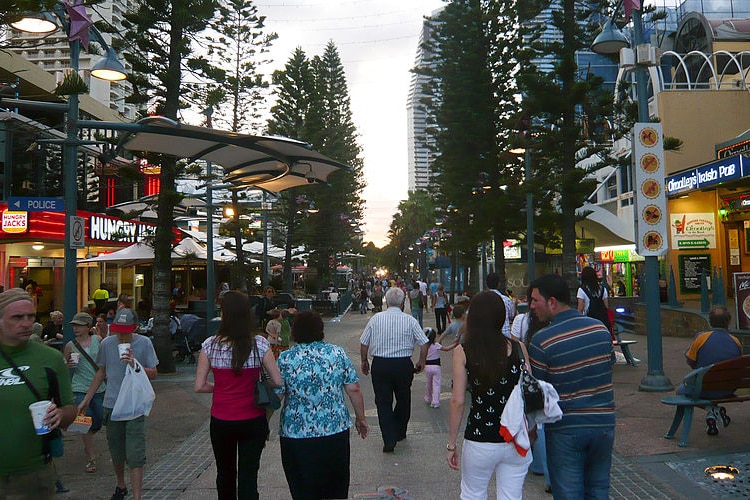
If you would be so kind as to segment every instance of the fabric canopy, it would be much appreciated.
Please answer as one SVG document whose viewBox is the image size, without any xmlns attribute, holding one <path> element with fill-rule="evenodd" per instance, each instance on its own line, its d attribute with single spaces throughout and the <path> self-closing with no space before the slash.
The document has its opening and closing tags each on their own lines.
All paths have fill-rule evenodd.
<svg viewBox="0 0 750 500">
<path fill-rule="evenodd" d="M 281 137 L 256 136 L 187 125 L 160 117 L 152 117 L 140 121 L 141 130 L 134 132 L 125 132 L 119 144 L 129 151 L 165 154 L 194 161 L 200 159 L 220 165 L 225 171 L 225 181 L 240 186 L 254 186 L 274 193 L 299 185 L 325 183 L 329 175 L 336 170 L 352 170 L 348 166 L 333 160 L 321 153 L 314 151 L 310 145 L 303 142 Z"/>
<path fill-rule="evenodd" d="M 154 259 L 154 252 L 153 247 L 142 243 L 137 243 L 120 250 L 88 259 L 77 261 L 81 263 L 94 263 L 103 262 L 124 267 L 151 263 Z M 172 251 L 172 263 L 181 263 L 193 261 L 207 261 L 207 248 L 191 238 L 184 238 Z M 214 248 L 213 258 L 214 262 L 227 262 L 235 260 L 235 254 L 226 248 Z"/>
</svg>

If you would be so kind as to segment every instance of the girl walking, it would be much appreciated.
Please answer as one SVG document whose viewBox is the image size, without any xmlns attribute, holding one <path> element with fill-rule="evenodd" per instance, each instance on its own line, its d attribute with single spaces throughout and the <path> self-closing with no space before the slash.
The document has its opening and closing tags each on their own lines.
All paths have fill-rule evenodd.
<svg viewBox="0 0 750 500">
<path fill-rule="evenodd" d="M 440 350 L 448 350 L 440 344 L 436 342 L 437 332 L 433 329 L 428 327 L 424 329 L 428 340 L 429 346 L 426 361 L 425 371 L 427 379 L 424 400 L 432 408 L 440 408 L 441 381 L 441 375 L 442 371 L 440 361 Z"/>
</svg>

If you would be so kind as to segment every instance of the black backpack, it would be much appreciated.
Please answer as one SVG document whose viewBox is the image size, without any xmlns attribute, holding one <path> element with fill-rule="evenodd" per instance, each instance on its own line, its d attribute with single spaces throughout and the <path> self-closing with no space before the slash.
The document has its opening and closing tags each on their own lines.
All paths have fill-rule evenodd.
<svg viewBox="0 0 750 500">
<path fill-rule="evenodd" d="M 608 311 L 603 300 L 604 291 L 603 287 L 599 287 L 596 294 L 592 293 L 588 288 L 589 287 L 581 287 L 589 299 L 589 307 L 587 312 L 587 316 L 598 320 L 602 322 L 609 332 L 611 330 L 610 321 Z"/>
</svg>

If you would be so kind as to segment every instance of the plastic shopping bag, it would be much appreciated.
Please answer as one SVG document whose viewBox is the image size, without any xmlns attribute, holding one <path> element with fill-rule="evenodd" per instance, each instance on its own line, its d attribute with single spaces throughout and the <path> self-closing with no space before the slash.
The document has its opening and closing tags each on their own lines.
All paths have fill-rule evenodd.
<svg viewBox="0 0 750 500">
<path fill-rule="evenodd" d="M 127 365 L 125 375 L 119 393 L 112 411 L 110 419 L 114 421 L 123 421 L 132 420 L 143 415 L 148 416 L 151 410 L 155 398 L 155 394 L 145 371 L 137 360 L 134 359 L 134 367 Z"/>
</svg>

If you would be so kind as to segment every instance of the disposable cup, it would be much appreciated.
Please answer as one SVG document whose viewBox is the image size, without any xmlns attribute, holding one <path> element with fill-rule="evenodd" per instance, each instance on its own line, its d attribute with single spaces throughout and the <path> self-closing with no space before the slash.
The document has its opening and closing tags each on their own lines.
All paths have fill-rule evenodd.
<svg viewBox="0 0 750 500">
<path fill-rule="evenodd" d="M 77 366 L 79 362 L 80 356 L 80 354 L 75 352 L 71 352 L 70 354 L 70 358 L 71 362 L 74 366 Z"/>
<path fill-rule="evenodd" d="M 41 435 L 48 434 L 51 430 L 49 425 L 45 424 L 44 419 L 48 407 L 52 402 L 48 400 L 43 400 L 31 404 L 29 406 L 36 434 Z"/>
<path fill-rule="evenodd" d="M 121 359 L 126 355 L 132 344 L 128 343 L 120 343 L 122 344 L 118 344 L 118 349 L 119 355 Z"/>
</svg>

